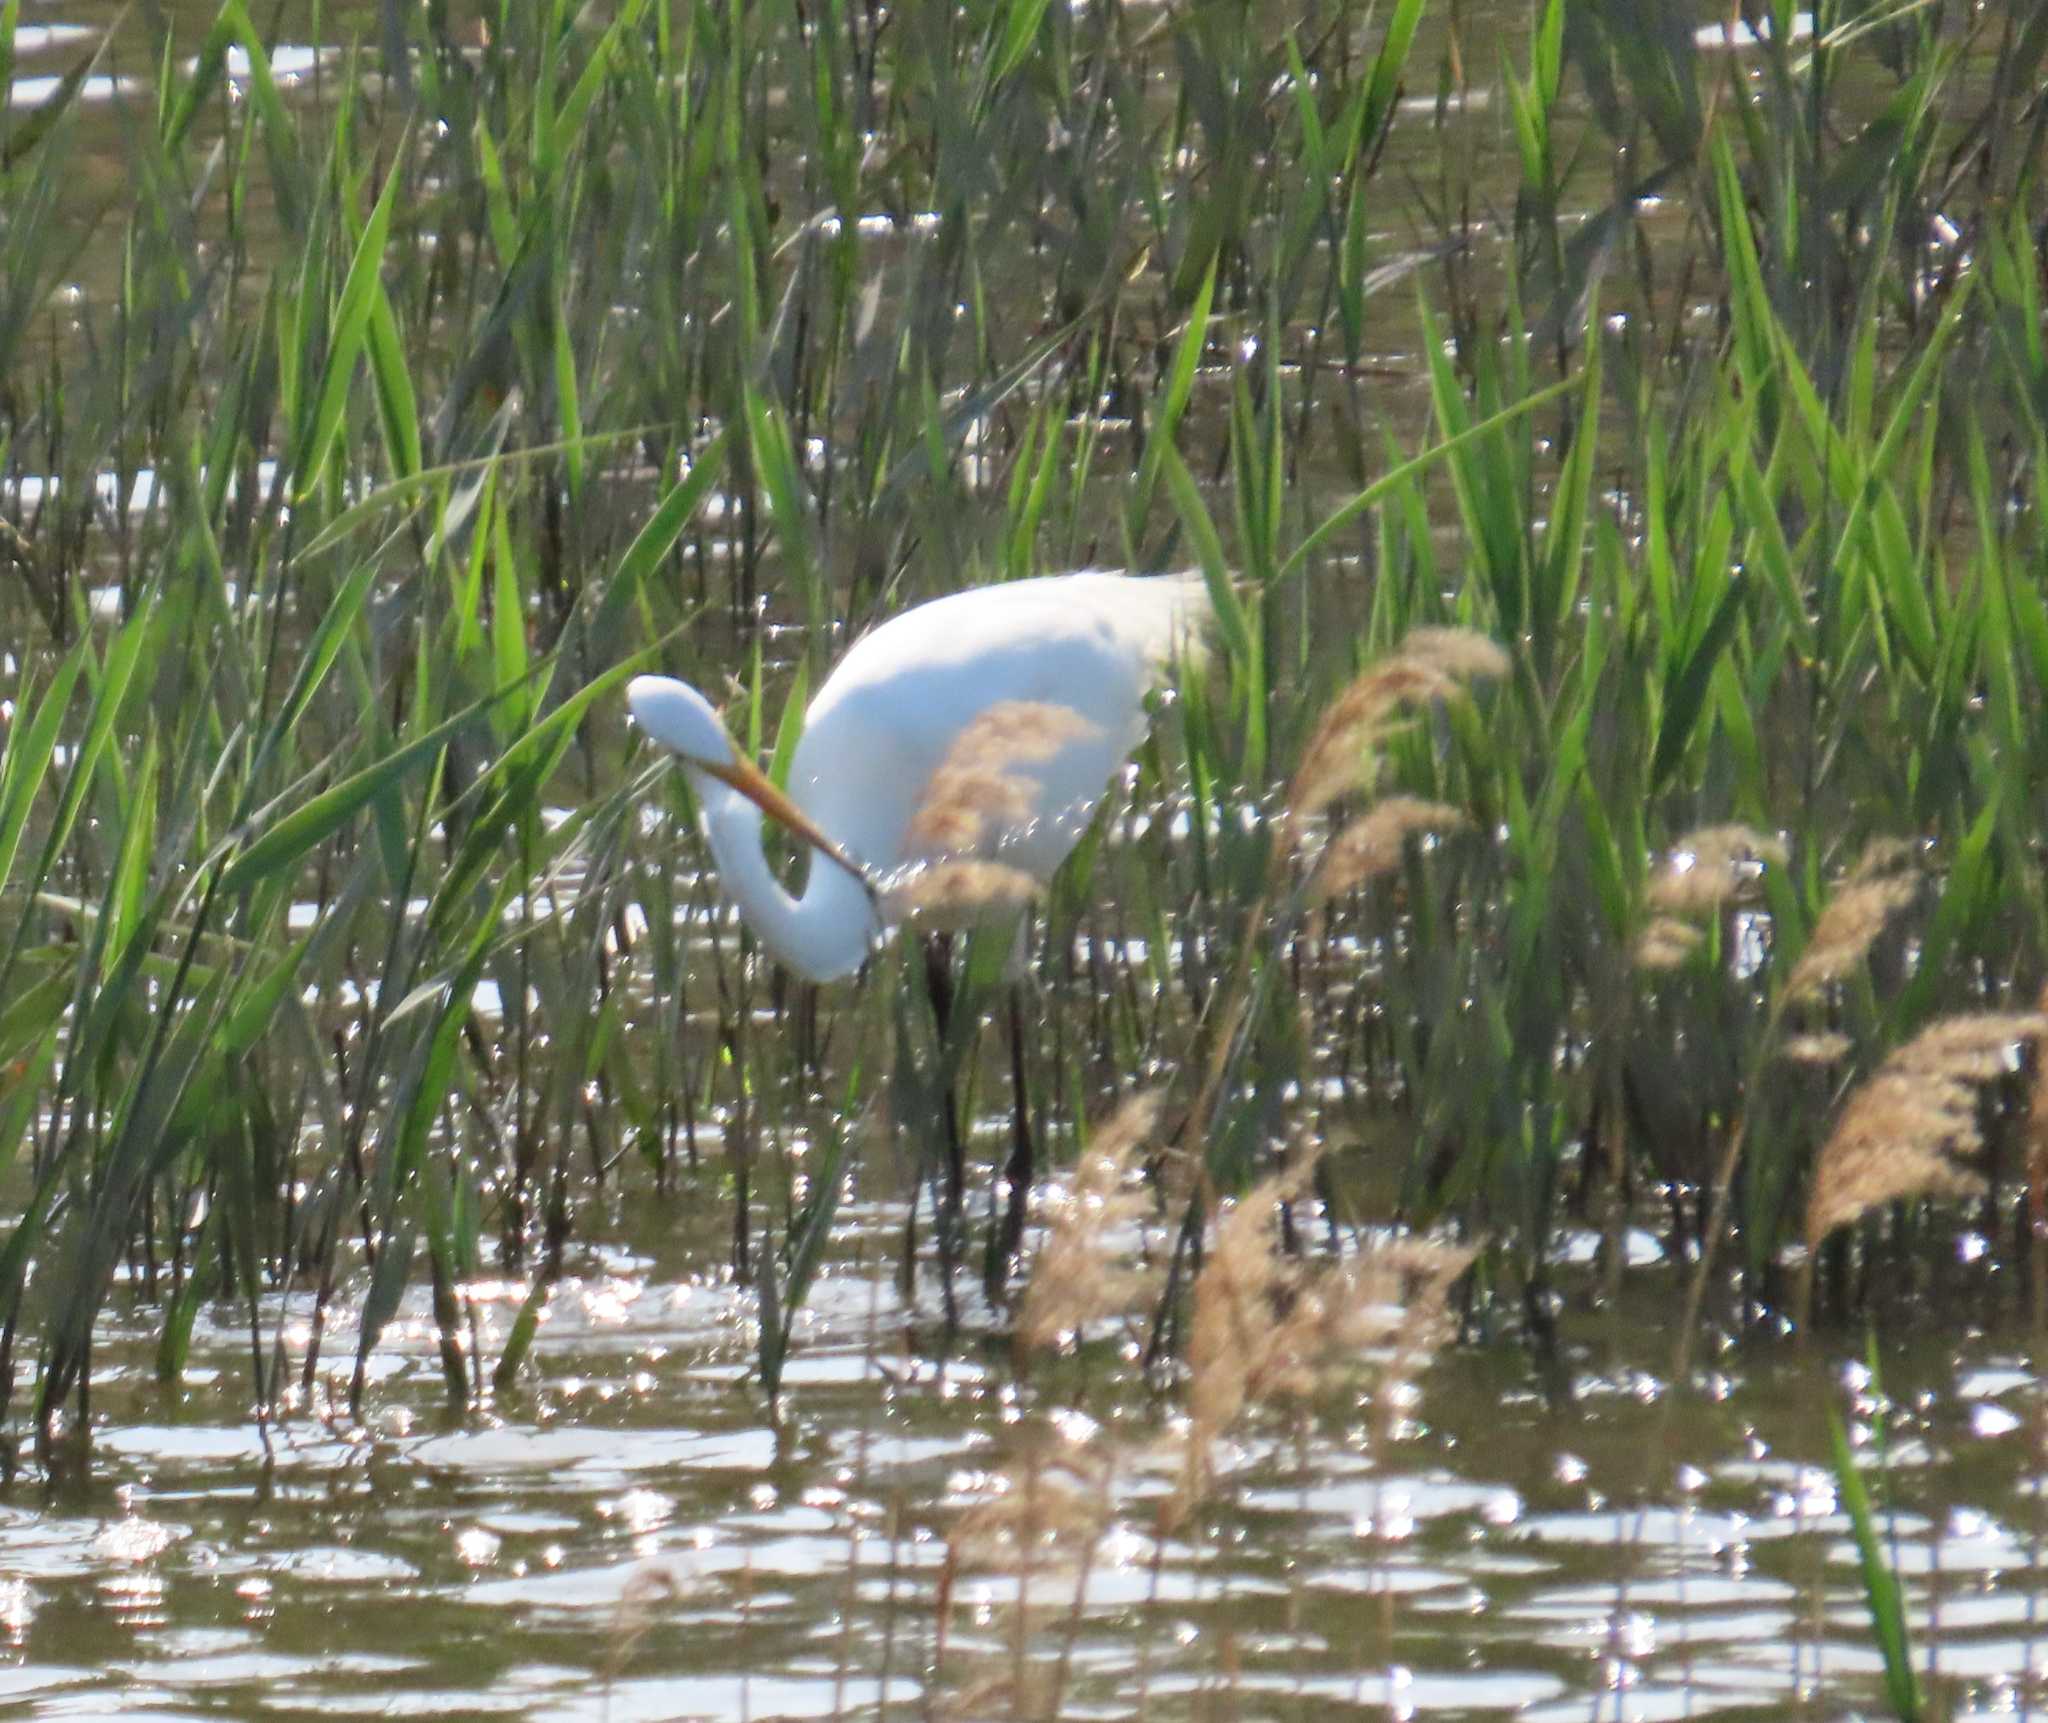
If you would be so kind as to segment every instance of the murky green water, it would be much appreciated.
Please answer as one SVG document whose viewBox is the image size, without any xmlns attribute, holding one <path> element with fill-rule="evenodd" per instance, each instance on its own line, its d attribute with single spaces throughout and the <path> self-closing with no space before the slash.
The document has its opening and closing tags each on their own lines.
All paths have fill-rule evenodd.
<svg viewBox="0 0 2048 1723">
<path fill-rule="evenodd" d="M 1879 1665 L 1827 1456 L 1826 1407 L 1841 1408 L 1866 1445 L 1884 1430 L 1893 1553 L 1940 1700 L 1952 1715 L 2027 1715 L 2048 1703 L 2041 1564 L 2044 1415 L 2033 1363 L 2008 1334 L 1948 1326 L 1884 1358 L 1884 1408 L 1858 1365 L 1756 1345 L 1729 1355 L 1712 1397 L 1675 1404 L 1663 1385 L 1680 1288 L 1648 1238 L 1615 1312 L 1565 1316 L 1559 1369 L 1539 1376 L 1523 1346 L 1471 1342 L 1433 1365 L 1392 1441 L 1364 1414 L 1249 1437 L 1201 1536 L 1156 1540 L 1161 1411 L 1114 1344 L 1023 1383 L 983 1326 L 937 1351 L 934 1310 L 904 1306 L 893 1277 L 902 1217 L 868 1190 L 810 1304 L 778 1429 L 753 1387 L 753 1295 L 705 1272 L 724 1259 L 729 1198 L 709 1171 L 655 1203 L 636 1185 L 630 1212 L 581 1216 L 585 1251 L 556 1295 L 522 1391 L 463 1421 L 448 1418 L 423 1289 L 374 1357 L 364 1421 L 347 1415 L 345 1357 L 268 1437 L 253 1426 L 243 1315 L 211 1311 L 177 1389 L 154 1381 L 154 1311 L 111 1321 L 94 1371 L 94 1466 L 54 1493 L 25 1478 L 0 1495 L 0 1712 L 34 1718 L 348 1716 L 616 1718 L 975 1714 L 1220 1716 L 1841 1717 L 1880 1709 Z M 1038 1412 L 1062 1409 L 1064 1440 L 1125 1431 L 1112 1525 L 1076 1602 L 1073 1575 L 1042 1577 L 1019 1639 L 1014 1580 L 945 1572 L 946 1536 Z M 22 39 L 24 71 L 55 76 L 112 12 L 73 7 Z M 487 1357 L 526 1289 L 511 1281 L 468 1288 Z M 262 1328 L 303 1349 L 311 1311 L 299 1300 L 264 1311 Z M 109 63 L 84 94 L 115 114 L 131 69 Z M 312 75 L 311 52 L 276 56 L 283 80 Z"/>
</svg>

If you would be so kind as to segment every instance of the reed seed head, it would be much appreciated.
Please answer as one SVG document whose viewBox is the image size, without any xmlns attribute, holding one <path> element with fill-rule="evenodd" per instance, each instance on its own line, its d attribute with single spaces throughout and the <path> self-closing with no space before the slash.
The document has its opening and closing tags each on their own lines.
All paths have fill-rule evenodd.
<svg viewBox="0 0 2048 1723">
<path fill-rule="evenodd" d="M 1413 664 L 1434 668 L 1459 681 L 1496 680 L 1508 674 L 1512 662 L 1507 651 L 1491 637 L 1477 630 L 1453 626 L 1427 626 L 1411 629 L 1402 640 L 1399 654 Z"/>
<path fill-rule="evenodd" d="M 1287 795 L 1288 813 L 1299 822 L 1368 782 L 1375 768 L 1372 752 L 1400 711 L 1457 693 L 1468 681 L 1505 674 L 1510 662 L 1504 650 L 1482 633 L 1461 628 L 1425 628 L 1412 631 L 1391 655 L 1360 674 L 1326 708 L 1304 750 Z"/>
<path fill-rule="evenodd" d="M 920 918 L 934 923 L 957 925 L 1021 908 L 1035 897 L 1040 886 L 1034 875 L 993 861 L 959 860 L 915 865 L 890 882 L 884 902 L 898 919 Z"/>
<path fill-rule="evenodd" d="M 1018 1343 L 1034 1349 L 1063 1345 L 1092 1321 L 1128 1314 L 1152 1284 L 1155 1276 L 1118 1264 L 1111 1252 L 1115 1235 L 1139 1219 L 1149 1204 L 1145 1192 L 1134 1183 L 1134 1162 L 1155 1129 L 1161 1101 L 1157 1090 L 1131 1096 L 1094 1132 L 1063 1194 L 1048 1202 L 1049 1223 L 1021 1303 L 1016 1330 Z"/>
<path fill-rule="evenodd" d="M 1980 1196 L 1986 1187 L 1982 1176 L 1960 1162 L 1983 1147 L 1976 1117 L 1978 1087 L 2011 1070 L 2016 1047 L 2037 1044 L 2048 1031 L 2048 1016 L 2040 1013 L 1976 1013 L 1939 1020 L 1897 1051 L 1851 1096 L 1817 1160 L 1806 1220 L 1808 1248 L 1817 1248 L 1829 1234 L 1882 1204 L 1918 1196 Z"/>
<path fill-rule="evenodd" d="M 644 1638 L 657 1623 L 661 1606 L 675 1604 L 687 1596 L 690 1586 L 678 1569 L 662 1563 L 646 1563 L 629 1573 L 613 1613 L 604 1668 L 607 1684 L 617 1679 Z"/>
<path fill-rule="evenodd" d="M 1070 1439 L 1056 1418 L 1025 1426 L 1021 1451 L 1004 1468 L 981 1478 L 974 1503 L 954 1522 L 938 1582 L 938 1660 L 943 1661 L 958 1578 L 965 1571 L 1005 1574 L 1015 1580 L 1013 1659 L 1006 1673 L 988 1675 L 968 1691 L 979 1696 L 972 1705 L 962 1694 L 959 1715 L 1056 1715 L 1058 1701 L 1042 1688 L 1043 1672 L 1028 1660 L 1036 1585 L 1047 1579 L 1067 1579 L 1067 1608 L 1079 1610 L 1095 1552 L 1113 1517 L 1117 1451 L 1104 1441 Z"/>
<path fill-rule="evenodd" d="M 1916 844 L 1908 840 L 1887 836 L 1880 836 L 1870 840 L 1847 877 L 1851 883 L 1895 873 L 1902 869 L 1917 866 L 1920 852 Z"/>
<path fill-rule="evenodd" d="M 1316 906 L 1394 870 L 1399 865 L 1406 838 L 1453 831 L 1468 823 L 1462 811 L 1447 804 L 1406 796 L 1390 796 L 1376 803 L 1370 811 L 1347 825 L 1327 846 L 1308 889 L 1308 903 Z"/>
<path fill-rule="evenodd" d="M 1848 1037 L 1836 1032 L 1816 1032 L 1789 1037 L 1783 1044 L 1780 1054 L 1790 1062 L 1814 1065 L 1824 1065 L 1836 1063 L 1848 1054 L 1853 1045 Z"/>
<path fill-rule="evenodd" d="M 1768 866 L 1784 866 L 1788 855 L 1782 840 L 1737 823 L 1700 828 L 1678 839 L 1650 883 L 1648 898 L 1651 908 L 1663 914 L 1701 920 L 1752 888 Z"/>
<path fill-rule="evenodd" d="M 923 788 L 908 827 L 906 849 L 911 857 L 972 856 L 1038 814 L 1041 783 L 1027 768 L 1050 760 L 1069 744 L 1096 734 L 1097 727 L 1072 708 L 1044 702 L 1004 701 L 992 705 L 963 730 Z"/>
<path fill-rule="evenodd" d="M 1918 876 L 1906 874 L 1864 874 L 1860 869 L 1830 897 L 1787 981 L 1787 998 L 1799 1002 L 1818 1001 L 1826 989 L 1848 978 L 1862 966 L 1873 944 L 1891 920 L 1913 900 L 1918 890 Z"/>
<path fill-rule="evenodd" d="M 1187 1356 L 1189 1426 L 1182 1494 L 1190 1503 L 1207 1490 L 1213 1444 L 1244 1408 L 1261 1366 L 1283 1370 L 1289 1367 L 1265 1348 L 1293 1268 L 1280 1257 L 1272 1222 L 1282 1202 L 1298 1190 L 1306 1169 L 1295 1169 L 1260 1182 L 1224 1214 L 1216 1228 L 1213 1246 L 1194 1284 Z"/>
<path fill-rule="evenodd" d="M 1340 1263 L 1314 1266 L 1283 1254 L 1275 1218 L 1282 1203 L 1301 1193 L 1318 1157 L 1312 1152 L 1280 1175 L 1263 1181 L 1223 1215 L 1193 1292 L 1188 1344 L 1188 1423 L 1183 1435 L 1181 1481 L 1162 1511 L 1162 1524 L 1171 1530 L 1214 1484 L 1216 1443 L 1245 1410 L 1268 1401 L 1304 1399 L 1325 1391 L 1367 1353 L 1378 1352 L 1381 1393 L 1406 1382 L 1442 1341 L 1449 1289 L 1473 1259 L 1471 1251 L 1415 1238 L 1380 1243 Z"/>
<path fill-rule="evenodd" d="M 1041 1424 L 1026 1431 L 1024 1448 L 1007 1466 L 985 1479 L 979 1500 L 958 1519 L 949 1538 L 949 1557 L 961 1570 L 986 1569 L 1013 1572 L 1070 1567 L 1100 1534 L 1110 1519 L 1113 1457 L 1100 1446 L 1070 1442 L 1055 1428 Z"/>
<path fill-rule="evenodd" d="M 1665 914 L 1652 920 L 1639 938 L 1635 953 L 1635 962 L 1639 968 L 1652 971 L 1666 971 L 1678 969 L 1690 958 L 1703 939 L 1700 928 Z"/>
</svg>

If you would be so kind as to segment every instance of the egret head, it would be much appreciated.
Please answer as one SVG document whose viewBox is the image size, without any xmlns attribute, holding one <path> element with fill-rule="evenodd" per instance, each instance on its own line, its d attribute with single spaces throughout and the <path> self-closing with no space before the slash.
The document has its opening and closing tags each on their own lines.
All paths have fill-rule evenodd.
<svg viewBox="0 0 2048 1723">
<path fill-rule="evenodd" d="M 650 736 L 678 754 L 689 771 L 722 782 L 867 885 L 866 871 L 737 749 L 714 708 L 698 690 L 680 681 L 658 676 L 639 676 L 628 682 L 627 703 L 634 719 Z"/>
<path fill-rule="evenodd" d="M 698 767 L 720 773 L 735 760 L 735 748 L 715 709 L 695 688 L 672 678 L 639 675 L 627 684 L 627 702 L 635 722 L 653 738 Z"/>
</svg>

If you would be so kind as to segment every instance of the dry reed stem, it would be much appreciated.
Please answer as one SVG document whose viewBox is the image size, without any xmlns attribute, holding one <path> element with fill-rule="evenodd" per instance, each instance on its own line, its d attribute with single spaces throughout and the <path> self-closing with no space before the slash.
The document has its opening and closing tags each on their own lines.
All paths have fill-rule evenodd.
<svg viewBox="0 0 2048 1723">
<path fill-rule="evenodd" d="M 1387 733 L 1390 722 L 1398 711 L 1459 692 L 1467 681 L 1504 675 L 1511 661 L 1500 645 L 1476 631 L 1452 628 L 1414 629 L 1390 656 L 1360 674 L 1326 708 L 1304 751 L 1286 797 L 1289 814 L 1298 823 L 1369 780 L 1373 767 L 1369 749 Z"/>
<path fill-rule="evenodd" d="M 1306 893 L 1309 906 L 1317 906 L 1394 870 L 1399 865 L 1407 837 L 1453 831 L 1468 823 L 1462 811 L 1448 804 L 1407 796 L 1390 796 L 1377 803 L 1370 812 L 1348 824 L 1326 847 Z"/>
<path fill-rule="evenodd" d="M 2027 1116 L 2025 1165 L 2028 1194 L 2028 1249 L 2029 1275 L 2036 1325 L 2048 1322 L 2048 1267 L 2042 1261 L 2043 1245 L 2048 1242 L 2048 1061 L 2037 1060 Z M 2048 1015 L 2048 987 L 2037 1002 L 2037 1010 Z"/>
<path fill-rule="evenodd" d="M 964 1572 L 987 1571 L 1010 1575 L 1018 1582 L 1013 1664 L 1006 1679 L 1021 1685 L 1030 1679 L 1026 1663 L 1034 1580 L 1065 1574 L 1073 1577 L 1072 1606 L 1078 1610 L 1099 1542 L 1113 1519 L 1116 1453 L 1104 1444 L 1071 1441 L 1048 1423 L 1029 1429 L 1024 1450 L 1001 1470 L 985 1477 L 981 1499 L 959 1517 L 950 1534 L 938 1588 L 939 1659 L 942 1663 L 958 1579 Z"/>
<path fill-rule="evenodd" d="M 1072 708 L 1044 702 L 1007 701 L 994 704 L 966 727 L 923 787 L 907 831 L 906 853 L 913 857 L 970 856 L 1037 816 L 1042 785 L 1034 775 L 1016 768 L 1042 764 L 1070 744 L 1096 734 L 1097 727 Z"/>
<path fill-rule="evenodd" d="M 1380 1363 L 1381 1393 L 1407 1381 L 1441 1342 L 1449 1289 L 1472 1260 L 1473 1252 L 1415 1238 L 1380 1244 L 1335 1265 L 1311 1266 L 1283 1254 L 1275 1218 L 1280 1205 L 1303 1189 L 1318 1156 L 1312 1154 L 1253 1188 L 1219 1220 L 1212 1249 L 1194 1283 L 1188 1345 L 1188 1422 L 1181 1438 L 1181 1480 L 1161 1511 L 1161 1532 L 1170 1534 L 1215 1483 L 1215 1446 L 1242 1414 L 1265 1401 L 1306 1399 L 1328 1388 L 1340 1370 L 1374 1347 L 1393 1348 Z"/>
<path fill-rule="evenodd" d="M 1159 1092 L 1150 1090 L 1130 1097 L 1092 1136 L 1063 1195 L 1050 1204 L 1050 1222 L 1023 1296 L 1015 1332 L 1018 1343 L 1031 1349 L 1061 1346 L 1091 1322 L 1128 1313 L 1156 1277 L 1115 1263 L 1108 1252 L 1111 1238 L 1145 1212 L 1147 1197 L 1131 1181 L 1133 1161 L 1155 1130 L 1160 1104 Z"/>
<path fill-rule="evenodd" d="M 1897 1051 L 1850 1098 L 1817 1160 L 1806 1219 L 1807 1246 L 1814 1251 L 1833 1232 L 1887 1202 L 1922 1196 L 1975 1196 L 1987 1189 L 1983 1177 L 1959 1162 L 1983 1147 L 1976 1119 L 1977 1087 L 2009 1072 L 2014 1046 L 2037 1043 L 2048 1031 L 2048 1016 L 2041 1013 L 1976 1013 L 1939 1020 Z"/>
</svg>

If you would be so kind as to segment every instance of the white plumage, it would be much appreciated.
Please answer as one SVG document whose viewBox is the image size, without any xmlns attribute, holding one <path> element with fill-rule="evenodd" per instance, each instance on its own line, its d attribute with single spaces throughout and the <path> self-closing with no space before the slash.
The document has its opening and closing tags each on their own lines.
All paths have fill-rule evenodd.
<svg viewBox="0 0 2048 1723">
<path fill-rule="evenodd" d="M 683 757 L 724 887 L 765 945 L 788 966 L 818 981 L 852 972 L 882 934 L 890 911 L 874 889 L 913 861 L 907 834 L 926 788 L 958 739 L 993 707 L 1009 701 L 1069 709 L 1084 722 L 1049 758 L 1020 762 L 1013 771 L 1034 786 L 1032 818 L 990 833 L 985 848 L 1005 864 L 1044 879 L 1069 852 L 1112 775 L 1145 733 L 1145 697 L 1173 654 L 1190 646 L 1209 613 L 1206 591 L 1198 576 L 1140 577 L 1085 571 L 972 589 L 921 604 L 887 621 L 855 642 L 813 698 L 792 761 L 786 800 L 736 751 L 707 701 L 687 684 L 661 677 L 637 677 L 628 687 L 628 703 L 639 725 Z M 759 825 L 764 808 L 817 846 L 800 900 L 785 891 L 764 860 Z"/>
</svg>

